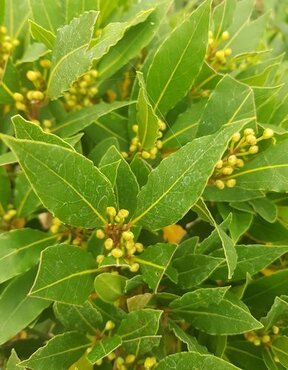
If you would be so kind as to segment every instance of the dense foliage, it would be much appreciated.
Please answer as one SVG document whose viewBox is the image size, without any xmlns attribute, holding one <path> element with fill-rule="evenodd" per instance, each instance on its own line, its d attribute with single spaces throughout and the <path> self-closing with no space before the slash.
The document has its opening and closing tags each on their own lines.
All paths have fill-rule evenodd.
<svg viewBox="0 0 288 370">
<path fill-rule="evenodd" d="M 288 77 L 285 51 L 288 47 L 288 8 L 286 0 L 214 0 L 108 0 L 43 1 L 35 0 L 0 0 L 0 349 L 0 368 L 10 370 L 20 369 L 45 370 L 165 370 L 216 369 L 279 370 L 288 368 L 288 159 Z"/>
</svg>

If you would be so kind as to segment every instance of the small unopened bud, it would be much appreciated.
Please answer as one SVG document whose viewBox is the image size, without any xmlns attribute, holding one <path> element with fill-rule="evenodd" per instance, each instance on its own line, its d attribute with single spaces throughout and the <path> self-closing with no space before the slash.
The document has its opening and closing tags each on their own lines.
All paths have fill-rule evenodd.
<svg viewBox="0 0 288 370">
<path fill-rule="evenodd" d="M 15 105 L 18 110 L 22 111 L 26 111 L 26 105 L 22 103 L 17 101 Z"/>
<path fill-rule="evenodd" d="M 234 134 L 233 133 L 232 140 L 234 142 L 236 142 L 240 140 L 241 136 L 242 135 L 238 132 Z"/>
<path fill-rule="evenodd" d="M 113 248 L 114 243 L 112 239 L 111 238 L 107 238 L 104 243 L 104 245 L 105 249 L 110 250 Z"/>
<path fill-rule="evenodd" d="M 261 340 L 259 338 L 255 338 L 253 342 L 254 345 L 256 346 L 260 346 L 261 344 Z"/>
<path fill-rule="evenodd" d="M 127 218 L 129 215 L 129 211 L 125 209 L 120 209 L 117 215 L 119 217 L 123 219 Z"/>
<path fill-rule="evenodd" d="M 265 344 L 270 342 L 271 340 L 271 339 L 269 335 L 264 335 L 261 339 L 263 344 L 264 343 Z"/>
<path fill-rule="evenodd" d="M 100 359 L 96 361 L 95 364 L 97 366 L 101 366 L 103 363 L 103 359 Z"/>
<path fill-rule="evenodd" d="M 223 166 L 223 160 L 219 160 L 216 164 L 216 168 L 219 169 L 221 169 Z"/>
<path fill-rule="evenodd" d="M 130 231 L 124 231 L 122 234 L 123 239 L 127 241 L 133 240 L 134 238 L 134 234 Z"/>
<path fill-rule="evenodd" d="M 144 362 L 144 368 L 148 370 L 149 369 L 151 369 L 156 363 L 157 362 L 155 357 L 147 357 Z"/>
<path fill-rule="evenodd" d="M 135 355 L 131 354 L 130 354 L 126 356 L 125 361 L 127 364 L 131 364 L 135 361 L 136 357 Z"/>
<path fill-rule="evenodd" d="M 274 135 L 274 131 L 272 129 L 266 128 L 263 133 L 263 135 L 262 135 L 264 139 L 269 139 L 273 137 Z"/>
<path fill-rule="evenodd" d="M 250 154 L 254 154 L 258 153 L 259 149 L 260 148 L 256 145 L 254 145 L 249 148 L 249 152 Z"/>
<path fill-rule="evenodd" d="M 121 258 L 123 255 L 123 251 L 121 249 L 117 248 L 116 248 L 111 251 L 111 255 L 115 258 Z"/>
<path fill-rule="evenodd" d="M 148 159 L 152 156 L 151 155 L 150 153 L 146 151 L 142 151 L 142 156 L 144 159 Z"/>
<path fill-rule="evenodd" d="M 49 69 L 51 66 L 51 61 L 47 59 L 44 59 L 40 61 L 40 63 L 41 67 L 45 69 Z"/>
<path fill-rule="evenodd" d="M 215 181 L 215 184 L 217 188 L 221 190 L 225 188 L 225 184 L 221 179 L 220 181 L 219 179 Z"/>
<path fill-rule="evenodd" d="M 16 93 L 13 94 L 13 99 L 17 102 L 22 102 L 24 100 L 24 96 L 21 94 L 16 92 Z"/>
<path fill-rule="evenodd" d="M 135 243 L 135 247 L 137 252 L 140 253 L 144 250 L 144 247 L 142 243 Z"/>
<path fill-rule="evenodd" d="M 114 329 L 115 327 L 115 323 L 113 321 L 109 320 L 108 320 L 105 325 L 105 330 L 109 331 Z"/>
<path fill-rule="evenodd" d="M 105 238 L 105 234 L 103 230 L 101 229 L 97 229 L 95 235 L 96 233 L 96 237 L 99 239 L 104 239 Z"/>
<path fill-rule="evenodd" d="M 222 171 L 223 174 L 226 175 L 231 175 L 233 172 L 233 168 L 229 166 L 225 167 L 224 167 Z"/>
<path fill-rule="evenodd" d="M 161 140 L 157 140 L 156 145 L 157 148 L 160 149 L 163 147 L 163 142 Z"/>
<path fill-rule="evenodd" d="M 257 139 L 254 135 L 250 134 L 248 135 L 247 135 L 245 140 L 246 140 L 247 143 L 251 145 L 255 145 L 257 143 Z"/>
<path fill-rule="evenodd" d="M 132 127 L 132 131 L 136 133 L 138 132 L 139 128 L 140 127 L 136 124 L 135 123 Z"/>
<path fill-rule="evenodd" d="M 106 210 L 106 212 L 109 216 L 114 217 L 115 217 L 117 213 L 115 208 L 113 207 L 107 207 Z"/>
<path fill-rule="evenodd" d="M 39 73 L 31 70 L 29 70 L 26 74 L 27 78 L 31 81 L 33 82 L 37 80 L 39 77 Z"/>
<path fill-rule="evenodd" d="M 109 353 L 107 357 L 108 359 L 108 360 L 112 361 L 116 358 L 116 354 L 114 352 L 110 352 L 112 353 Z"/>
<path fill-rule="evenodd" d="M 244 130 L 244 134 L 245 136 L 250 135 L 254 135 L 255 133 L 253 129 L 249 128 L 248 128 Z"/>
<path fill-rule="evenodd" d="M 277 335 L 277 333 L 278 335 L 280 330 L 278 326 L 273 326 L 272 329 L 273 334 Z"/>
<path fill-rule="evenodd" d="M 102 263 L 105 257 L 104 255 L 98 255 L 96 258 L 96 262 L 100 264 Z"/>
<path fill-rule="evenodd" d="M 228 158 L 228 162 L 231 166 L 235 166 L 237 162 L 237 157 L 234 155 L 230 155 Z"/>
<path fill-rule="evenodd" d="M 224 50 L 225 57 L 226 56 L 230 56 L 232 53 L 232 49 L 230 48 L 228 48 Z"/>
<path fill-rule="evenodd" d="M 225 54 L 224 50 L 218 50 L 215 55 L 217 59 L 222 60 L 225 58 Z"/>
<path fill-rule="evenodd" d="M 161 120 L 158 121 L 159 129 L 163 131 L 166 129 L 166 124 Z"/>
<path fill-rule="evenodd" d="M 139 270 L 140 266 L 138 263 L 133 263 L 130 267 L 130 271 L 133 272 L 137 272 Z"/>
<path fill-rule="evenodd" d="M 228 181 L 227 179 L 226 185 L 228 188 L 232 188 L 235 187 L 236 183 L 236 180 L 234 179 L 229 179 Z"/>
<path fill-rule="evenodd" d="M 224 31 L 221 36 L 222 41 L 227 41 L 229 39 L 230 35 L 228 31 Z"/>
<path fill-rule="evenodd" d="M 244 167 L 245 164 L 243 160 L 241 159 L 237 159 L 236 165 L 238 165 L 236 166 L 240 168 Z"/>
</svg>

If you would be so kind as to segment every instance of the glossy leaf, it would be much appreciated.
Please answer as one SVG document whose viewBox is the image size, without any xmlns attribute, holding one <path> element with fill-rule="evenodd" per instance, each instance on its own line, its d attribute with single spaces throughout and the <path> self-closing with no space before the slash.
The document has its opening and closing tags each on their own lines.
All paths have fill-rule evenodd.
<svg viewBox="0 0 288 370">
<path fill-rule="evenodd" d="M 102 301 L 110 303 L 114 302 L 123 295 L 126 283 L 126 279 L 124 276 L 112 274 L 113 273 L 104 272 L 96 277 L 94 283 L 95 291 Z"/>
<path fill-rule="evenodd" d="M 89 353 L 87 357 L 88 359 L 91 363 L 95 363 L 100 360 L 107 356 L 112 352 L 118 348 L 122 343 L 121 337 L 117 336 L 113 336 L 111 337 L 107 337 L 101 340 L 95 344 L 95 345 Z"/>
</svg>

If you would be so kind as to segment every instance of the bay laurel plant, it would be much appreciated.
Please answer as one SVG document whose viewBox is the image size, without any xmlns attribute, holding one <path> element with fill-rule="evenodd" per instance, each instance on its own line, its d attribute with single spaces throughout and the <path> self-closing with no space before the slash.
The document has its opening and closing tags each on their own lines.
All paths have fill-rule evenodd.
<svg viewBox="0 0 288 370">
<path fill-rule="evenodd" d="M 0 309 L 0 368 L 10 370 L 22 369 L 43 370 L 165 370 L 216 369 L 279 370 L 288 368 L 288 134 L 287 37 L 287 1 L 211 0 L 120 0 L 76 1 L 0 0 Z"/>
</svg>

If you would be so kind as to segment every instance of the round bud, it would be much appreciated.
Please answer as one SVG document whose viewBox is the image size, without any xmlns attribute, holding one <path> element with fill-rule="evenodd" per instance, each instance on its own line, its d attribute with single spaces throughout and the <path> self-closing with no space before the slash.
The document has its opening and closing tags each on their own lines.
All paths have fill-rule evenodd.
<svg viewBox="0 0 288 370">
<path fill-rule="evenodd" d="M 0 33 L 4 34 L 3 35 L 7 33 L 7 28 L 5 26 L 1 26 L 0 29 Z"/>
<path fill-rule="evenodd" d="M 159 129 L 163 131 L 166 129 L 166 124 L 161 120 L 158 121 Z"/>
<path fill-rule="evenodd" d="M 219 160 L 216 164 L 216 168 L 219 169 L 221 169 L 223 166 L 223 160 Z"/>
<path fill-rule="evenodd" d="M 105 238 L 105 234 L 103 230 L 101 229 L 97 229 L 95 235 L 96 233 L 96 237 L 99 239 L 104 239 Z"/>
<path fill-rule="evenodd" d="M 110 352 L 112 353 L 109 353 L 107 357 L 108 359 L 108 360 L 112 361 L 116 358 L 116 354 L 114 352 Z"/>
<path fill-rule="evenodd" d="M 222 41 L 227 41 L 229 39 L 230 35 L 228 31 L 224 31 L 221 36 Z"/>
<path fill-rule="evenodd" d="M 123 158 L 127 159 L 125 158 L 128 158 L 128 153 L 126 152 L 121 152 L 121 156 L 122 154 Z"/>
<path fill-rule="evenodd" d="M 117 213 L 115 208 L 113 207 L 108 207 L 106 208 L 106 212 L 109 216 L 113 217 L 116 216 Z"/>
<path fill-rule="evenodd" d="M 221 179 L 220 181 L 219 179 L 215 181 L 215 184 L 217 188 L 221 190 L 225 188 L 225 184 Z"/>
<path fill-rule="evenodd" d="M 156 363 L 157 362 L 155 357 L 147 357 L 144 362 L 144 368 L 148 370 L 149 369 L 151 369 Z"/>
<path fill-rule="evenodd" d="M 36 81 L 39 77 L 39 73 L 35 72 L 36 71 L 29 70 L 26 74 L 26 75 L 29 80 L 33 82 Z"/>
<path fill-rule="evenodd" d="M 236 165 L 238 165 L 236 166 L 240 168 L 244 167 L 244 163 L 245 164 L 243 160 L 241 159 L 237 159 Z"/>
<path fill-rule="evenodd" d="M 255 133 L 253 129 L 249 128 L 248 128 L 244 130 L 244 134 L 245 136 L 250 135 L 254 135 Z"/>
<path fill-rule="evenodd" d="M 277 333 L 278 335 L 280 330 L 279 327 L 275 326 L 272 326 L 272 330 L 273 334 L 277 335 Z"/>
<path fill-rule="evenodd" d="M 236 180 L 234 179 L 229 179 L 228 181 L 227 179 L 226 185 L 228 188 L 232 188 L 235 187 L 236 183 Z"/>
<path fill-rule="evenodd" d="M 211 38 L 213 38 L 213 32 L 211 30 L 208 32 L 208 36 Z"/>
<path fill-rule="evenodd" d="M 128 249 L 127 247 L 128 250 L 127 253 L 129 256 L 134 256 L 134 255 L 136 251 L 136 249 L 133 245 L 133 247 Z M 128 241 L 127 243 L 129 243 Z"/>
<path fill-rule="evenodd" d="M 105 325 L 105 330 L 109 331 L 114 329 L 115 327 L 115 323 L 113 321 L 109 320 L 108 320 Z"/>
<path fill-rule="evenodd" d="M 261 340 L 259 338 L 255 338 L 253 342 L 254 345 L 256 346 L 260 346 L 261 344 Z"/>
<path fill-rule="evenodd" d="M 127 218 L 129 215 L 129 211 L 125 209 L 120 209 L 117 215 L 119 217 L 123 219 Z"/>
<path fill-rule="evenodd" d="M 273 137 L 274 135 L 274 131 L 272 129 L 266 128 L 263 133 L 263 135 L 262 135 L 264 139 L 269 139 Z"/>
<path fill-rule="evenodd" d="M 41 67 L 45 69 L 49 69 L 51 66 L 51 61 L 47 59 L 44 59 L 40 61 L 40 63 Z"/>
<path fill-rule="evenodd" d="M 150 154 L 154 156 L 155 155 L 157 154 L 158 150 L 158 149 L 159 148 L 155 147 L 150 150 Z"/>
<path fill-rule="evenodd" d="M 124 358 L 120 357 L 117 357 L 116 361 L 117 365 L 123 365 L 125 361 L 124 362 Z"/>
<path fill-rule="evenodd" d="M 152 156 L 151 155 L 150 153 L 146 151 L 142 151 L 142 156 L 144 159 L 148 159 Z"/>
<path fill-rule="evenodd" d="M 98 255 L 96 258 L 96 262 L 99 264 L 101 264 L 103 261 L 105 257 L 104 255 Z"/>
<path fill-rule="evenodd" d="M 232 53 L 232 49 L 230 48 L 228 48 L 224 50 L 225 57 L 226 56 L 230 56 Z"/>
<path fill-rule="evenodd" d="M 122 236 L 125 241 L 129 241 L 134 239 L 134 234 L 130 231 L 124 231 L 122 234 Z"/>
<path fill-rule="evenodd" d="M 97 366 L 101 366 L 103 363 L 103 359 L 100 359 L 96 361 L 95 364 Z"/>
<path fill-rule="evenodd" d="M 124 254 L 122 250 L 118 248 L 116 248 L 111 251 L 111 255 L 115 258 L 121 258 L 123 255 Z"/>
<path fill-rule="evenodd" d="M 137 146 L 135 144 L 131 144 L 129 148 L 130 153 L 131 152 L 135 152 L 137 150 Z"/>
<path fill-rule="evenodd" d="M 217 59 L 222 60 L 225 58 L 225 54 L 224 50 L 218 50 L 215 55 Z"/>
<path fill-rule="evenodd" d="M 133 240 L 130 240 L 126 241 L 125 245 L 127 250 L 130 250 L 135 247 L 135 244 Z M 136 252 L 136 249 L 135 250 Z"/>
<path fill-rule="evenodd" d="M 127 364 L 131 364 L 135 361 L 136 357 L 135 355 L 131 354 L 130 354 L 126 356 L 125 361 Z"/>
<path fill-rule="evenodd" d="M 106 250 L 111 250 L 113 247 L 114 243 L 112 239 L 111 238 L 107 238 L 104 243 L 104 246 Z"/>
<path fill-rule="evenodd" d="M 237 162 L 237 157 L 234 155 L 230 155 L 228 158 L 228 162 L 231 166 L 235 166 Z"/>
<path fill-rule="evenodd" d="M 233 172 L 234 171 L 232 167 L 228 166 L 226 168 L 225 166 L 222 170 L 222 173 L 225 175 L 231 175 Z"/>
<path fill-rule="evenodd" d="M 161 140 L 157 140 L 156 145 L 157 148 L 160 149 L 163 147 L 163 142 Z"/>
<path fill-rule="evenodd" d="M 16 92 L 16 93 L 13 94 L 13 99 L 17 102 L 22 102 L 24 100 L 24 96 L 21 94 Z"/>
<path fill-rule="evenodd" d="M 94 69 L 92 70 L 90 70 L 89 73 L 93 78 L 96 78 L 98 75 L 98 71 Z"/>
<path fill-rule="evenodd" d="M 51 120 L 49 120 L 45 119 L 43 122 L 43 126 L 47 128 L 51 128 L 52 127 L 52 123 Z"/>
<path fill-rule="evenodd" d="M 144 250 L 144 248 L 143 244 L 138 242 L 139 243 L 135 243 L 135 247 L 137 252 L 140 253 Z"/>
<path fill-rule="evenodd" d="M 238 142 L 240 140 L 241 136 L 242 135 L 238 132 L 234 134 L 233 133 L 232 140 L 234 142 Z"/>
<path fill-rule="evenodd" d="M 256 145 L 254 145 L 249 148 L 249 152 L 250 154 L 254 154 L 258 153 L 259 149 L 260 148 Z"/>
<path fill-rule="evenodd" d="M 214 42 L 214 38 L 210 38 L 208 39 L 208 43 L 211 47 L 212 46 Z"/>
<path fill-rule="evenodd" d="M 8 211 L 8 215 L 12 218 L 16 216 L 17 212 L 15 209 L 12 209 Z"/>
<path fill-rule="evenodd" d="M 140 127 L 136 124 L 135 123 L 132 127 L 132 131 L 136 133 L 138 132 L 139 128 Z"/>
<path fill-rule="evenodd" d="M 59 227 L 58 225 L 53 225 L 50 227 L 50 231 L 54 234 L 58 233 Z"/>
<path fill-rule="evenodd" d="M 257 138 L 253 135 L 250 134 L 246 136 L 246 139 L 245 139 L 247 143 L 251 145 L 255 145 L 257 142 Z"/>
<path fill-rule="evenodd" d="M 18 110 L 22 111 L 26 111 L 26 107 L 25 104 L 24 104 L 20 102 L 16 102 L 16 104 L 15 105 Z"/>
<path fill-rule="evenodd" d="M 140 266 L 138 263 L 133 263 L 130 267 L 130 271 L 133 272 L 137 272 L 139 270 Z"/>
<path fill-rule="evenodd" d="M 269 343 L 271 339 L 269 335 L 265 335 L 261 338 L 262 342 L 262 343 L 267 344 L 265 343 Z"/>
<path fill-rule="evenodd" d="M 133 139 L 132 137 L 131 144 L 133 145 L 137 145 L 139 141 L 138 137 L 134 137 Z"/>
</svg>

